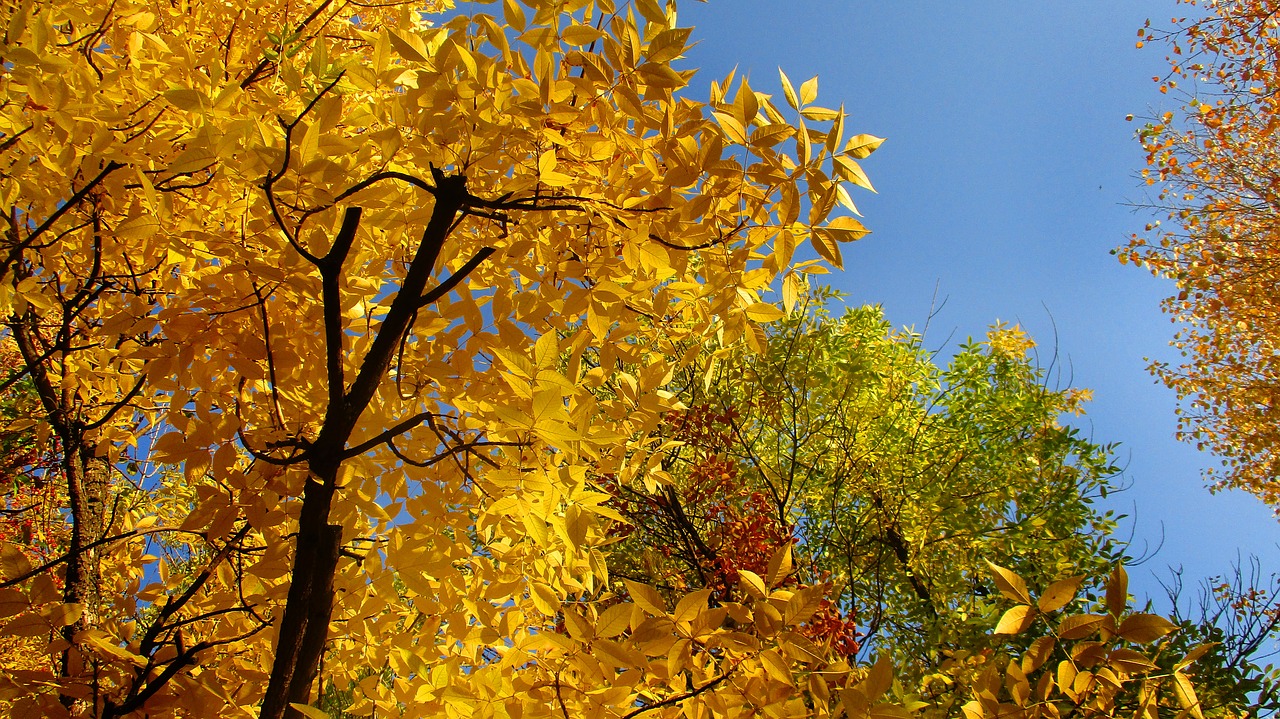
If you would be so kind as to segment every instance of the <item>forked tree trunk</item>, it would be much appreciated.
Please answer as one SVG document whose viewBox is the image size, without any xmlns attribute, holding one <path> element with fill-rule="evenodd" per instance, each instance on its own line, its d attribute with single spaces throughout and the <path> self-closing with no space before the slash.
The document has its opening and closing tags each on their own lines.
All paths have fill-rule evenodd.
<svg viewBox="0 0 1280 719">
<path fill-rule="evenodd" d="M 309 704 L 325 647 L 334 604 L 334 581 L 341 549 L 342 526 L 329 523 L 329 514 L 337 489 L 337 479 L 352 432 L 385 376 L 395 351 L 427 297 L 426 286 L 432 276 L 444 242 L 468 196 L 465 175 L 447 176 L 435 170 L 435 207 L 403 281 L 366 355 L 360 360 L 358 376 L 349 386 L 344 378 L 345 353 L 341 311 L 340 279 L 345 258 L 354 240 L 360 217 L 360 208 L 349 208 L 330 252 L 317 265 L 321 274 L 328 362 L 329 402 L 322 427 L 307 455 L 308 479 L 303 492 L 290 587 L 281 617 L 270 679 L 261 705 L 260 719 L 301 716 L 289 707 L 290 703 Z M 482 250 L 468 267 L 488 256 L 493 250 Z M 450 286 L 443 282 L 437 290 Z"/>
</svg>

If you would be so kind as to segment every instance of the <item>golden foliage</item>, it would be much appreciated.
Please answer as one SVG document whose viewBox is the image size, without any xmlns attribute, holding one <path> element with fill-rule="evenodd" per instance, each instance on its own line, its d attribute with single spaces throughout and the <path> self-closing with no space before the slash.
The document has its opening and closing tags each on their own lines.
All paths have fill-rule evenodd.
<svg viewBox="0 0 1280 719">
<path fill-rule="evenodd" d="M 0 678 L 0 694 L 18 715 L 316 715 L 317 697 L 344 693 L 349 714 L 486 716 L 741 713 L 756 705 L 795 715 L 848 674 L 793 631 L 811 602 L 777 590 L 739 607 L 711 607 L 696 592 L 673 607 L 618 605 L 601 549 L 605 494 L 588 482 L 588 470 L 661 481 L 652 444 L 658 422 L 676 403 L 662 385 L 686 360 L 675 347 L 759 345 L 758 323 L 781 315 L 761 299 L 807 239 L 830 264 L 865 227 L 832 211 L 853 206 L 845 185 L 871 186 L 859 164 L 881 140 L 867 135 L 844 138 L 844 112 L 816 106 L 817 80 L 806 81 L 785 108 L 733 77 L 712 84 L 708 103 L 683 93 L 693 71 L 679 67 L 691 33 L 655 1 L 501 2 L 492 14 L 451 12 L 451 2 L 367 4 L 66 2 L 7 2 L 0 88 L 0 197 L 6 221 L 0 264 L 0 309 L 61 445 L 71 533 L 67 554 L 42 568 L 5 549 L 6 635 L 40 640 L 52 666 Z"/>
<path fill-rule="evenodd" d="M 1135 235 L 1119 259 L 1147 265 L 1153 273 L 1175 280 L 1179 292 L 1165 302 L 1165 310 L 1183 325 L 1175 341 L 1184 358 L 1181 365 L 1156 364 L 1152 369 L 1181 397 L 1180 436 L 1225 458 L 1225 471 L 1210 473 L 1217 486 L 1244 488 L 1272 505 L 1280 504 L 1275 478 L 1280 474 L 1280 435 L 1274 409 L 1280 399 L 1280 315 L 1275 288 L 1280 277 L 1280 236 L 1276 221 L 1280 187 L 1280 145 L 1276 141 L 1280 110 L 1280 70 L 1274 59 L 1280 32 L 1276 17 L 1280 6 L 1272 0 L 1213 0 L 1202 4 L 1204 17 L 1174 19 L 1173 31 L 1139 30 L 1139 44 L 1162 39 L 1169 49 L 1170 74 L 1156 78 L 1162 92 L 1183 96 L 1187 104 L 1148 123 L 1138 134 L 1147 153 L 1146 183 L 1159 187 L 1157 204 L 1168 209 L 1173 230 L 1150 225 L 1146 236 Z"/>
</svg>

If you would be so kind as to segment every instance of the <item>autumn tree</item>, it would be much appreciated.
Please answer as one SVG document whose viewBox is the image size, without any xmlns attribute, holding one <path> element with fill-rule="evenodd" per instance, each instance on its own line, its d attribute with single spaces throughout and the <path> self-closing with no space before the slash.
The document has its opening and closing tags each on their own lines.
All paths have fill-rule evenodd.
<svg viewBox="0 0 1280 719">
<path fill-rule="evenodd" d="M 611 574 L 646 582 L 674 595 L 697 586 L 726 604 L 750 594 L 762 577 L 779 577 L 788 590 L 830 586 L 799 633 L 831 651 L 893 664 L 904 700 L 926 716 L 963 716 L 1079 709 L 1115 715 L 1194 705 L 1202 715 L 1229 716 L 1269 710 L 1275 680 L 1256 665 L 1275 627 L 1274 598 L 1256 576 L 1214 586 L 1216 601 L 1193 615 L 1175 597 L 1173 617 L 1123 617 L 1124 573 L 1110 568 L 1123 557 L 1124 543 L 1111 539 L 1116 519 L 1091 505 L 1113 489 L 1112 448 L 1086 441 L 1068 422 L 1089 396 L 1084 390 L 1054 387 L 1036 361 L 1033 342 L 1016 327 L 997 325 L 983 341 L 964 343 L 945 366 L 937 366 L 918 334 L 890 327 L 877 307 L 855 308 L 833 317 L 823 304 L 833 299 L 821 292 L 767 329 L 763 352 L 715 351 L 674 381 L 685 406 L 665 418 L 663 471 L 672 481 L 656 486 L 605 480 L 622 520 L 612 526 Z M 1122 680 L 1144 671 L 1146 691 Z"/>
<path fill-rule="evenodd" d="M 1153 223 L 1144 235 L 1136 235 L 1119 256 L 1175 281 L 1178 293 L 1164 302 L 1164 308 L 1181 327 L 1174 343 L 1182 352 L 1183 362 L 1153 364 L 1153 371 L 1180 396 L 1180 436 L 1223 457 L 1225 468 L 1209 473 L 1215 487 L 1241 487 L 1273 505 L 1278 501 L 1275 479 L 1280 472 L 1280 459 L 1275 409 L 1280 382 L 1276 293 L 1280 239 L 1277 222 L 1280 146 L 1276 141 L 1280 78 L 1275 51 L 1278 5 L 1268 0 L 1213 0 L 1199 4 L 1190 17 L 1174 18 L 1171 29 L 1140 29 L 1138 45 L 1155 42 L 1169 49 L 1169 74 L 1156 78 L 1161 91 L 1179 99 L 1180 106 L 1147 123 L 1138 134 L 1147 153 L 1146 182 L 1157 190 L 1152 203 L 1168 211 L 1169 224 Z"/>
<path fill-rule="evenodd" d="M 661 577 L 670 585 L 735 586 L 737 567 L 760 572 L 780 545 L 795 541 L 800 575 L 834 584 L 833 608 L 859 629 L 864 655 L 888 650 L 898 662 L 926 673 L 947 650 L 979 648 L 996 611 L 985 562 L 997 562 L 1041 583 L 1066 574 L 1100 574 L 1122 551 L 1110 538 L 1115 518 L 1092 508 L 1091 502 L 1114 488 L 1110 448 L 1087 442 L 1060 417 L 1081 411 L 1087 391 L 1053 388 L 1031 353 L 1034 344 L 1016 327 L 995 326 L 985 341 L 962 345 L 946 367 L 937 367 L 918 334 L 891 329 L 878 308 L 864 306 L 833 317 L 824 305 L 835 298 L 819 291 L 788 317 L 769 326 L 763 352 L 708 353 L 703 360 L 714 364 L 686 374 L 680 393 L 688 408 L 669 415 L 664 432 L 672 446 L 663 465 L 674 481 L 651 494 L 638 485 L 619 487 L 615 504 L 631 521 L 619 530 L 626 538 L 615 551 L 615 572 Z"/>
</svg>

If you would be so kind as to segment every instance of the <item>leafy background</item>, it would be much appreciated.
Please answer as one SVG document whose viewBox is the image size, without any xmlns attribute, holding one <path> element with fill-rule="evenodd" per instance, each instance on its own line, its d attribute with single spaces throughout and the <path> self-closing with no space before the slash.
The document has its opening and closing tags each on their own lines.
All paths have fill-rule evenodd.
<svg viewBox="0 0 1280 719">
<path fill-rule="evenodd" d="M 1118 262 L 1108 253 L 1155 216 L 1139 207 L 1148 197 L 1136 174 L 1144 159 L 1133 134 L 1144 118 L 1176 107 L 1173 97 L 1160 95 L 1152 77 L 1167 71 L 1164 46 L 1135 49 L 1136 31 L 1149 17 L 1159 27 L 1184 8 L 1164 1 L 940 4 L 818 1 L 790 2 L 785 12 L 762 0 L 682 5 L 681 22 L 697 27 L 688 66 L 702 69 L 694 84 L 707 83 L 736 67 L 765 92 L 780 92 L 776 68 L 782 66 L 794 81 L 819 74 L 823 100 L 845 99 L 853 124 L 889 139 L 868 165 L 880 195 L 857 198 L 873 234 L 846 250 L 846 271 L 830 278 L 852 304 L 881 303 L 890 322 L 923 330 L 934 301 L 946 303 L 928 326 L 925 345 L 949 354 L 968 336 L 980 337 L 995 319 L 1019 323 L 1039 342 L 1042 364 L 1055 360 L 1063 381 L 1095 391 L 1082 426 L 1098 443 L 1116 442 L 1131 490 L 1112 497 L 1111 507 L 1133 516 L 1134 554 L 1163 545 L 1145 566 L 1131 568 L 1135 591 L 1162 596 L 1156 576 L 1168 578 L 1167 564 L 1182 565 L 1189 582 L 1226 571 L 1238 555 L 1259 554 L 1267 571 L 1280 570 L 1280 530 L 1260 502 L 1235 491 L 1210 497 L 1198 474 L 1213 458 L 1174 440 L 1174 396 L 1147 373 L 1145 358 L 1176 359 L 1167 343 L 1175 329 L 1157 307 L 1173 286 Z"/>
</svg>

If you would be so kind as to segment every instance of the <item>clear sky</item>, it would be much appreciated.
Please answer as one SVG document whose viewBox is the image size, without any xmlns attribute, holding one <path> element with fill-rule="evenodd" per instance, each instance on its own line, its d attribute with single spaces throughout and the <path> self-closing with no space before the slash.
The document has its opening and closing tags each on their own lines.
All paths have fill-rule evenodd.
<svg viewBox="0 0 1280 719">
<path fill-rule="evenodd" d="M 1175 329 L 1157 307 L 1172 285 L 1118 262 L 1108 253 L 1154 216 L 1131 207 L 1147 195 L 1135 176 L 1144 161 L 1127 114 L 1142 116 L 1172 108 L 1173 100 L 1159 94 L 1151 77 L 1163 71 L 1164 48 L 1135 49 L 1136 31 L 1149 16 L 1157 27 L 1189 9 L 1167 0 L 957 3 L 844 0 L 682 2 L 680 25 L 697 27 L 687 66 L 702 68 L 690 90 L 702 96 L 708 83 L 736 66 L 759 91 L 779 93 L 778 66 L 797 84 L 816 73 L 820 78 L 818 105 L 847 107 L 846 131 L 889 138 L 864 165 L 880 194 L 854 193 L 872 236 L 844 249 L 846 272 L 830 276 L 852 303 L 882 303 L 891 322 L 922 329 L 936 288 L 946 304 L 925 335 L 931 349 L 982 334 L 995 319 L 1020 323 L 1039 343 L 1046 365 L 1056 345 L 1065 380 L 1095 391 L 1083 428 L 1099 443 L 1117 442 L 1130 488 L 1110 505 L 1137 516 L 1122 527 L 1135 535 L 1134 554 L 1163 542 L 1162 550 L 1142 567 L 1131 569 L 1135 591 L 1160 591 L 1150 572 L 1167 577 L 1166 565 L 1184 565 L 1187 584 L 1226 570 L 1239 553 L 1261 555 L 1265 572 L 1280 571 L 1280 527 L 1267 508 L 1242 493 L 1209 495 L 1199 474 L 1213 459 L 1173 440 L 1175 397 L 1146 372 L 1146 358 L 1175 358 L 1167 344 Z"/>
</svg>

